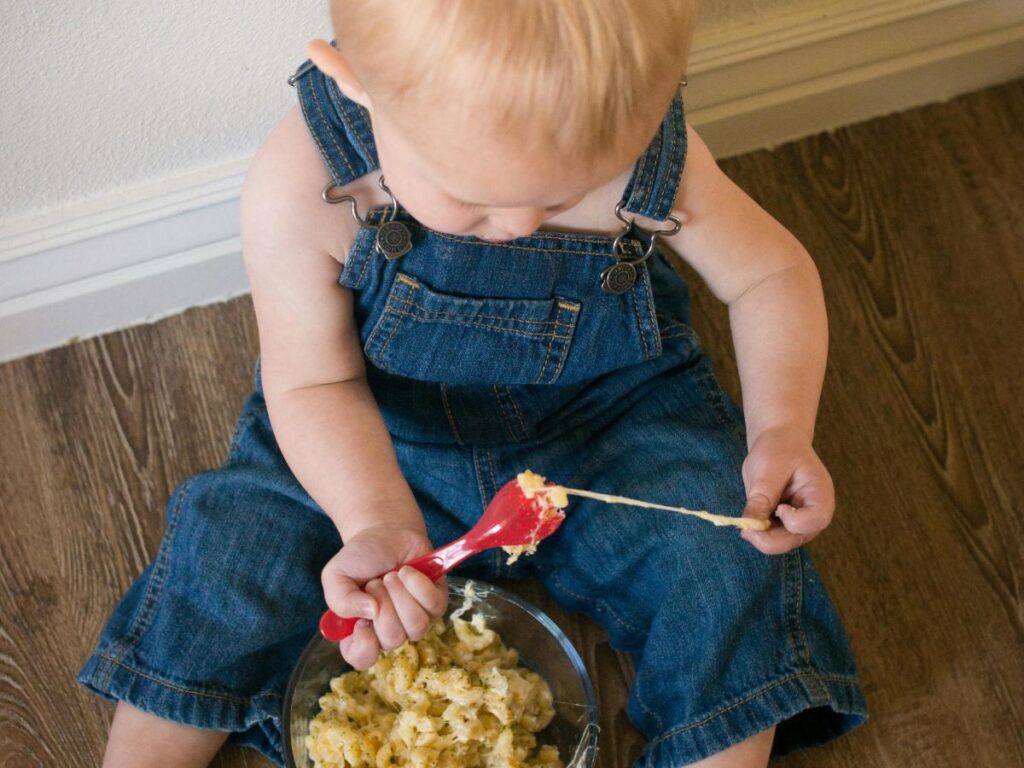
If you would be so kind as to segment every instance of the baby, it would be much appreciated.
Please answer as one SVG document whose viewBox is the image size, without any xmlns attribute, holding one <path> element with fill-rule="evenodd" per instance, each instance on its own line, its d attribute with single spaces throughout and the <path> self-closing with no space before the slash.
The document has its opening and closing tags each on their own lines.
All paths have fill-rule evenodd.
<svg viewBox="0 0 1024 768">
<path fill-rule="evenodd" d="M 446 605 L 446 587 L 409 568 L 389 571 L 470 529 L 495 491 L 527 466 L 561 484 L 773 521 L 766 531 L 716 528 L 680 515 L 573 500 L 562 528 L 532 555 L 509 567 L 498 550 L 471 558 L 459 572 L 480 579 L 535 576 L 565 609 L 590 615 L 636 663 L 627 715 L 649 740 L 637 766 L 764 766 L 771 755 L 827 741 L 860 724 L 867 712 L 840 621 L 803 546 L 829 524 L 835 502 L 830 476 L 811 446 L 828 342 L 819 274 L 800 243 L 721 173 L 700 137 L 684 122 L 681 92 L 696 9 L 690 0 L 416 0 L 333 0 L 334 45 L 315 40 L 292 78 L 299 102 L 274 129 L 251 164 L 241 196 L 242 244 L 259 328 L 260 361 L 224 465 L 181 482 L 168 502 L 165 537 L 155 559 L 118 605 L 78 679 L 117 704 L 104 765 L 205 766 L 228 737 L 282 763 L 282 696 L 289 674 L 325 607 L 361 620 L 339 651 L 354 668 L 366 669 L 382 651 L 421 637 Z M 687 286 L 668 263 L 669 249 L 687 261 L 729 309 L 743 392 L 742 415 L 721 389 L 691 327 Z"/>
</svg>

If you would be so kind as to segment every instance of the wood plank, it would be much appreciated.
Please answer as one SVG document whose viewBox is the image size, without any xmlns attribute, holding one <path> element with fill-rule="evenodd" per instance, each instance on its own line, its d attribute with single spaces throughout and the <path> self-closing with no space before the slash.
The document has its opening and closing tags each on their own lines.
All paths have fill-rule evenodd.
<svg viewBox="0 0 1024 768">
<path fill-rule="evenodd" d="M 839 511 L 832 527 L 810 550 L 844 618 L 859 661 L 872 718 L 864 728 L 830 745 L 779 762 L 788 766 L 960 766 L 1024 764 L 1024 608 L 1022 590 L 1024 482 L 1019 467 L 1024 434 L 1024 361 L 1018 336 L 1024 319 L 1024 83 L 1020 81 L 726 161 L 723 169 L 806 244 L 820 266 L 831 318 L 831 355 L 816 441 L 839 489 Z M 0 366 L 0 752 L 10 765 L 92 766 L 99 762 L 112 709 L 76 687 L 73 679 L 116 599 L 155 552 L 163 529 L 163 507 L 177 481 L 222 461 L 241 402 L 250 390 L 257 340 L 250 299 L 240 298 Z M 625 718 L 624 704 L 632 665 L 589 620 L 564 614 L 534 585 L 516 585 L 515 590 L 554 615 L 580 649 L 598 689 L 602 710 L 601 767 L 626 768 L 640 752 L 642 739 Z M 739 390 L 724 310 L 698 285 L 694 290 L 695 325 L 730 391 Z M 270 764 L 251 751 L 226 748 L 214 764 L 224 768 Z"/>
</svg>

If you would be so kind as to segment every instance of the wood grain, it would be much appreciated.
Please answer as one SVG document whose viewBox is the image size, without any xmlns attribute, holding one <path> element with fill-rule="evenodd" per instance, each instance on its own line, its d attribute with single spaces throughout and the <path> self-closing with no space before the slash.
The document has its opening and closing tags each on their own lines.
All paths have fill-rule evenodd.
<svg viewBox="0 0 1024 768">
<path fill-rule="evenodd" d="M 840 492 L 837 517 L 829 532 L 812 544 L 813 557 L 842 613 L 858 658 L 872 717 L 864 728 L 828 746 L 780 761 L 781 766 L 1024 766 L 1024 588 L 1023 355 L 1024 300 L 1024 82 L 1017 82 L 723 162 L 725 171 L 803 241 L 819 263 L 830 312 L 831 355 L 816 441 Z M 156 550 L 162 530 L 164 503 L 180 478 L 220 463 L 242 401 L 251 388 L 257 341 L 250 300 L 246 297 L 0 366 L 0 765 L 89 767 L 99 762 L 112 707 L 77 688 L 73 679 L 115 601 Z M 588 620 L 564 614 L 533 584 L 514 588 L 554 615 L 583 654 L 601 698 L 601 768 L 626 768 L 644 743 L 624 715 L 631 665 Z M 725 312 L 702 287 L 694 287 L 695 324 L 728 388 L 739 395 Z M 253 752 L 226 748 L 214 764 L 223 768 L 269 764 Z"/>
</svg>

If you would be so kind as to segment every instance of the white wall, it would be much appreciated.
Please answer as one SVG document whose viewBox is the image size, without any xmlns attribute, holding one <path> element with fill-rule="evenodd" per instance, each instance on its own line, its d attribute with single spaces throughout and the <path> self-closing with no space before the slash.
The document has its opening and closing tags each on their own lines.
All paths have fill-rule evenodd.
<svg viewBox="0 0 1024 768">
<path fill-rule="evenodd" d="M 4 0 L 0 30 L 0 71 L 3 75 L 0 157 L 0 225 L 11 219 L 105 197 L 109 203 L 127 188 L 149 185 L 154 193 L 176 176 L 219 176 L 223 166 L 245 164 L 271 126 L 295 99 L 286 79 L 303 59 L 303 47 L 310 38 L 331 34 L 326 0 L 275 0 L 261 3 L 243 2 L 84 0 L 57 3 L 44 0 Z"/>
<path fill-rule="evenodd" d="M 296 95 L 285 80 L 303 60 L 304 46 L 312 37 L 331 37 L 327 0 L 266 0 L 260 4 L 238 2 L 87 0 L 62 4 L 44 0 L 0 0 L 0 357 L 3 361 L 243 293 L 249 289 L 240 256 L 238 198 L 248 160 Z M 718 157 L 748 151 L 1024 76 L 1024 0 L 704 0 L 688 73 L 687 117 Z"/>
</svg>

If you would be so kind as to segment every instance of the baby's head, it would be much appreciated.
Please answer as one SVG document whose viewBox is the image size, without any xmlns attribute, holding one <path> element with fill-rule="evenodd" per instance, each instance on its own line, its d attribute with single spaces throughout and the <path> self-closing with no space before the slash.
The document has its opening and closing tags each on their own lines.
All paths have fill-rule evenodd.
<svg viewBox="0 0 1024 768">
<path fill-rule="evenodd" d="M 654 135 L 683 76 L 695 13 L 695 0 L 331 0 L 337 50 L 318 40 L 306 51 L 323 73 L 335 79 L 345 95 L 369 109 L 382 172 L 396 198 L 415 218 L 434 230 L 505 240 L 532 233 L 544 221 L 579 202 L 585 194 L 626 173 Z"/>
</svg>

